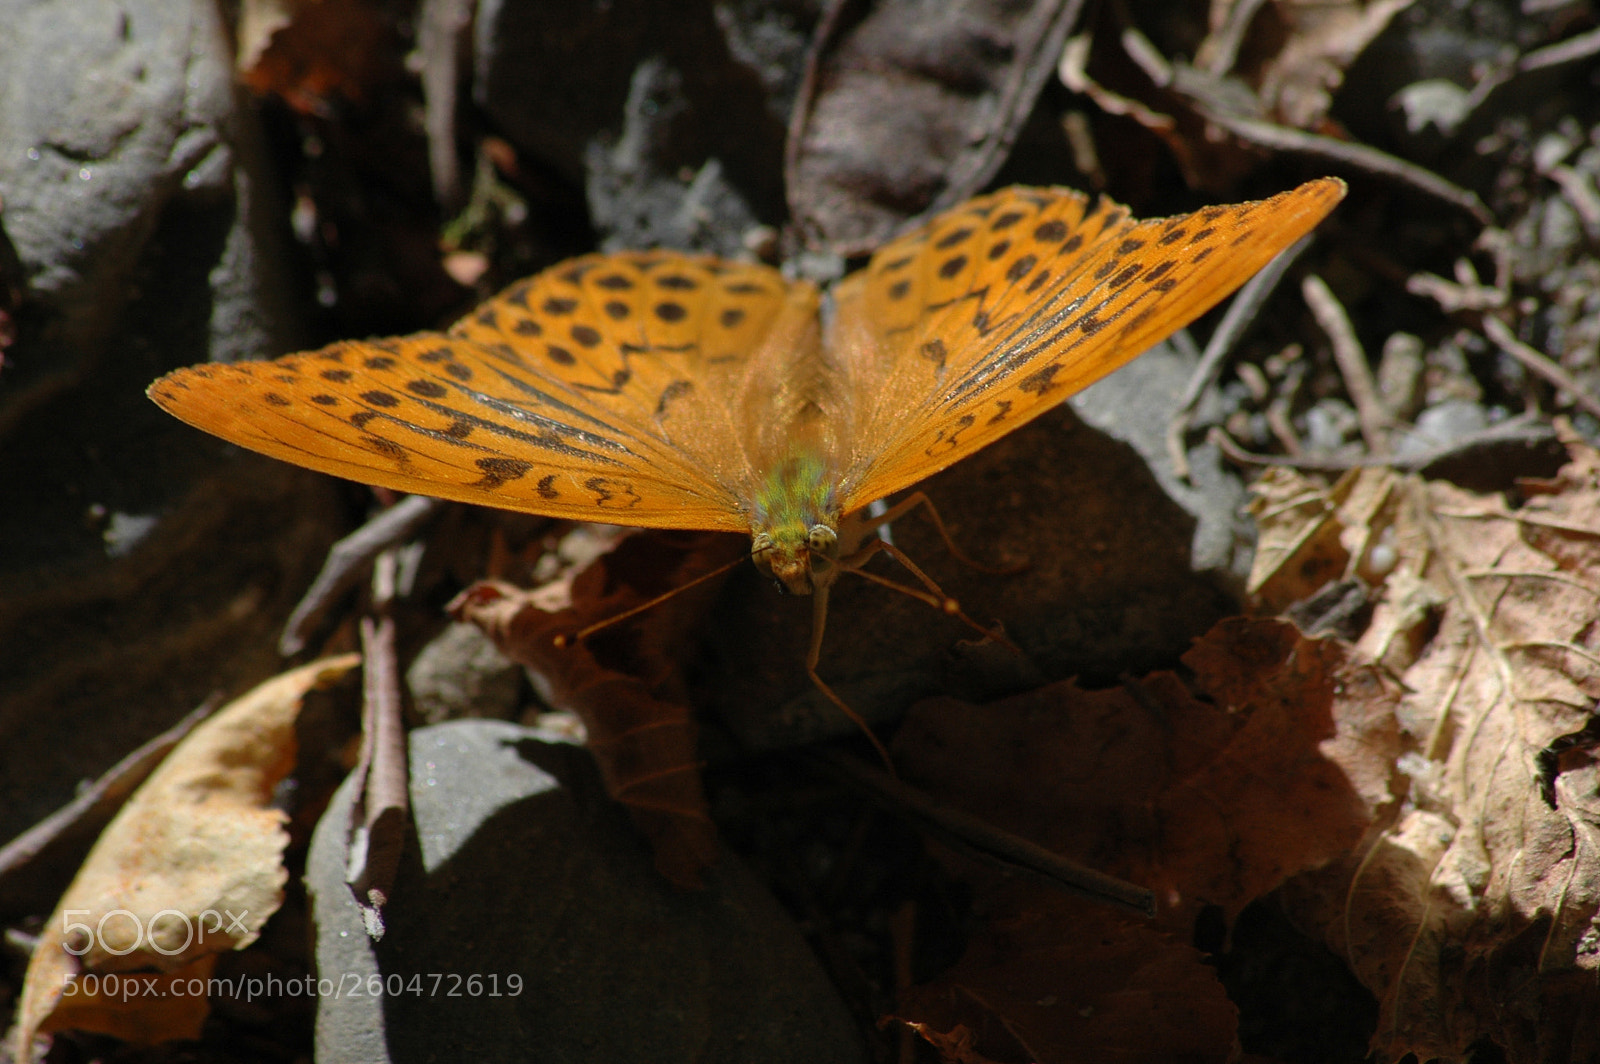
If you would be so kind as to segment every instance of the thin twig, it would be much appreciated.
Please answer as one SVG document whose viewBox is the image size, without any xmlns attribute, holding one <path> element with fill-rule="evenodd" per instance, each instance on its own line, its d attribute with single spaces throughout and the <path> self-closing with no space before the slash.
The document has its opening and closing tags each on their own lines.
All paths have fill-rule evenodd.
<svg viewBox="0 0 1600 1064">
<path fill-rule="evenodd" d="M 1517 69 L 1523 73 L 1555 66 L 1591 57 L 1600 52 L 1600 28 L 1527 53 L 1518 60 Z"/>
<path fill-rule="evenodd" d="M 1228 459 L 1239 465 L 1266 467 L 1277 466 L 1336 474 L 1359 468 L 1388 467 L 1410 472 L 1423 472 L 1435 464 L 1481 446 L 1516 442 L 1528 446 L 1544 444 L 1557 438 L 1555 430 L 1532 419 L 1519 417 L 1462 438 L 1442 447 L 1403 456 L 1346 458 L 1323 456 L 1264 455 L 1244 449 L 1219 427 L 1210 428 L 1207 439 Z"/>
<path fill-rule="evenodd" d="M 279 652 L 290 657 L 303 649 L 312 623 L 332 602 L 364 578 L 367 568 L 378 554 L 392 545 L 409 537 L 444 504 L 440 499 L 414 495 L 408 496 L 377 515 L 359 529 L 339 541 L 330 549 L 322 569 L 291 614 L 280 637 Z"/>
<path fill-rule="evenodd" d="M 1517 339 L 1503 322 L 1492 316 L 1483 319 L 1484 333 L 1501 349 L 1515 358 L 1531 371 L 1570 395 L 1573 403 L 1595 416 L 1600 418 L 1600 401 L 1591 395 L 1561 366 L 1534 348 Z"/>
<path fill-rule="evenodd" d="M 360 909 L 370 938 L 377 941 L 384 933 L 383 909 L 392 895 L 405 843 L 409 818 L 409 771 L 406 736 L 403 723 L 393 618 L 385 615 L 377 620 L 363 616 L 361 623 L 364 680 L 362 749 L 356 772 L 359 783 L 350 811 L 350 852 L 347 883 Z"/>
<path fill-rule="evenodd" d="M 213 713 L 222 700 L 214 694 L 174 725 L 128 754 L 62 807 L 0 848 L 0 882 L 38 858 L 45 849 L 81 830 L 87 837 L 82 840 L 85 850 L 99 830 L 189 732 Z"/>
<path fill-rule="evenodd" d="M 1319 325 L 1329 337 L 1335 358 L 1357 412 L 1363 437 L 1369 451 L 1378 458 L 1388 454 L 1387 418 L 1370 365 L 1347 314 L 1327 285 L 1317 275 L 1309 275 L 1302 281 L 1302 293 Z"/>
<path fill-rule="evenodd" d="M 1287 271 L 1312 242 L 1313 234 L 1307 234 L 1275 257 L 1246 283 L 1231 300 L 1223 317 L 1211 335 L 1180 399 L 1177 411 L 1169 422 L 1167 437 L 1168 454 L 1180 479 L 1188 480 L 1189 468 L 1183 438 L 1189 429 L 1193 410 L 1200 397 L 1219 375 L 1221 366 L 1243 334 L 1250 326 Z"/>
<path fill-rule="evenodd" d="M 1267 148 L 1323 158 L 1396 180 L 1468 212 L 1482 225 L 1493 225 L 1493 215 L 1476 194 L 1450 182 L 1431 171 L 1376 149 L 1258 120 L 1228 115 L 1207 107 L 1196 99 L 1193 104 L 1203 117 L 1242 139 Z"/>
<path fill-rule="evenodd" d="M 819 750 L 810 755 L 823 766 L 866 788 L 877 799 L 919 823 L 924 828 L 977 859 L 1040 879 L 1056 888 L 1148 917 L 1156 915 L 1154 892 L 1081 865 L 963 811 L 941 805 L 927 795 L 880 770 L 846 754 Z"/>
</svg>

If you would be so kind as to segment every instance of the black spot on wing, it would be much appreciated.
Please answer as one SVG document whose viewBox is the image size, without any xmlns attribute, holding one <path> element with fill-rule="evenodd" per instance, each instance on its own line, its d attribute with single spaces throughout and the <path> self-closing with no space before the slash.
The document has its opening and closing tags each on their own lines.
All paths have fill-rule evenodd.
<svg viewBox="0 0 1600 1064">
<path fill-rule="evenodd" d="M 673 380 L 663 390 L 656 409 L 656 416 L 661 417 L 665 415 L 670 404 L 693 391 L 693 383 L 687 380 Z"/>
<path fill-rule="evenodd" d="M 1044 395 L 1047 391 L 1060 386 L 1053 383 L 1055 377 L 1062 368 L 1058 362 L 1053 362 L 1026 376 L 1018 383 L 1019 390 L 1040 396 Z"/>
<path fill-rule="evenodd" d="M 518 459 L 502 457 L 485 457 L 477 460 L 474 464 L 485 476 L 473 486 L 493 491 L 508 482 L 522 478 L 532 468 L 531 463 Z"/>
</svg>

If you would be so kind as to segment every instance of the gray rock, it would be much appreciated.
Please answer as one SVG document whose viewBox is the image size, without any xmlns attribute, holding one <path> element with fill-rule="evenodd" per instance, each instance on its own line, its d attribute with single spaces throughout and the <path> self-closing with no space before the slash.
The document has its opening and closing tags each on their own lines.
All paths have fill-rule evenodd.
<svg viewBox="0 0 1600 1064">
<path fill-rule="evenodd" d="M 517 148 L 585 190 L 592 222 L 605 249 L 659 245 L 740 255 L 744 231 L 758 224 L 779 225 L 785 217 L 781 172 L 786 127 L 817 5 L 694 2 L 665 5 L 626 0 L 601 5 L 584 0 L 550 0 L 537 4 L 482 0 L 475 18 L 475 98 Z"/>
<path fill-rule="evenodd" d="M 0 0 L 0 100 L 0 194 L 5 204 L 4 227 L 26 269 L 29 301 L 46 311 L 56 354 L 84 358 L 117 327 L 124 308 L 139 296 L 129 277 L 151 247 L 170 211 L 187 208 L 215 214 L 202 237 L 181 250 L 202 258 L 206 288 L 192 296 L 209 304 L 209 348 L 194 354 L 228 360 L 286 350 L 287 301 L 278 235 L 264 202 L 262 152 L 252 114 L 241 103 L 216 5 L 158 0 Z"/>
<path fill-rule="evenodd" d="M 71 798 L 78 779 L 93 777 L 220 688 L 241 692 L 282 664 L 259 641 L 279 625 L 332 537 L 319 533 L 344 520 L 327 485 L 241 458 L 155 408 L 142 393 L 155 376 L 181 364 L 278 353 L 299 339 L 281 228 L 253 116 L 235 85 L 230 42 L 212 0 L 0 0 L 0 242 L 13 246 L 25 295 L 0 376 L 0 484 L 0 745 L 13 753 L 0 776 L 0 837 L 8 837 Z"/>
<path fill-rule="evenodd" d="M 455 717 L 510 719 L 517 711 L 522 669 L 503 655 L 477 626 L 453 622 L 420 651 L 405 674 L 415 710 L 427 723 L 436 724 Z"/>
<path fill-rule="evenodd" d="M 318 973 L 332 992 L 319 995 L 315 1057 L 321 1064 L 472 1060 L 603 1061 L 611 1062 L 864 1061 L 850 1018 L 789 918 L 744 868 L 727 855 L 709 873 L 707 890 L 684 893 L 656 875 L 646 846 L 603 792 L 587 752 L 502 721 L 461 721 L 417 730 L 410 737 L 415 836 L 386 913 L 387 933 L 372 945 L 344 881 L 344 839 L 351 797 L 348 781 L 331 803 L 313 838 L 306 874 L 316 924 Z M 371 997 L 379 981 L 400 992 Z"/>
<path fill-rule="evenodd" d="M 1166 447 L 1166 433 L 1197 362 L 1169 343 L 1160 343 L 1121 369 L 1069 399 L 1078 416 L 1093 427 L 1134 448 L 1149 467 L 1162 491 L 1196 521 L 1190 550 L 1193 572 L 1210 575 L 1238 595 L 1249 572 L 1255 539 L 1253 525 L 1244 515 L 1248 498 L 1242 478 L 1223 463 L 1218 448 L 1207 442 L 1189 448 L 1189 481 L 1179 480 Z"/>
</svg>

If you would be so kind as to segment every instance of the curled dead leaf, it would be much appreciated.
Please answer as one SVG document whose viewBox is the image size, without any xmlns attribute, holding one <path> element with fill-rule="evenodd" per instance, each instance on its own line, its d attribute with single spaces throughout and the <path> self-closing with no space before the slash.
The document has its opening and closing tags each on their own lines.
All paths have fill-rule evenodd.
<svg viewBox="0 0 1600 1064">
<path fill-rule="evenodd" d="M 1325 938 L 1377 997 L 1382 1011 L 1372 1047 L 1380 1059 L 1458 1057 L 1482 1039 L 1492 1040 L 1513 1060 L 1547 1059 L 1550 1045 L 1565 1059 L 1592 1059 L 1600 1050 L 1600 1008 L 1592 989 L 1600 961 L 1600 812 L 1600 764 L 1578 747 L 1552 780 L 1541 779 L 1541 755 L 1557 740 L 1585 729 L 1600 697 L 1600 457 L 1587 445 L 1568 439 L 1571 461 L 1555 481 L 1528 485 L 1528 500 L 1515 508 L 1499 495 L 1479 496 L 1447 483 L 1389 476 L 1392 504 L 1357 527 L 1324 513 L 1339 535 L 1369 541 L 1380 528 L 1397 556 L 1357 649 L 1399 678 L 1407 693 L 1395 709 L 1410 753 L 1396 763 L 1397 777 L 1407 785 L 1405 801 L 1342 864 L 1292 885 L 1296 919 Z"/>
<path fill-rule="evenodd" d="M 526 591 L 500 581 L 482 581 L 462 593 L 449 607 L 454 618 L 478 625 L 508 657 L 529 669 L 545 702 L 582 719 L 609 793 L 627 807 L 636 824 L 654 843 L 658 870 L 681 886 L 699 886 L 701 869 L 716 859 L 716 837 L 699 779 L 695 725 L 677 666 L 683 641 L 716 586 L 712 582 L 673 596 L 640 616 L 575 644 L 561 646 L 586 625 L 616 617 L 737 557 L 733 536 L 655 533 L 627 536 L 612 553 L 603 555 L 565 584 Z"/>
<path fill-rule="evenodd" d="M 1400 742 L 1393 716 L 1400 689 L 1337 639 L 1307 639 L 1285 622 L 1234 618 L 1218 624 L 1183 660 L 1194 673 L 1194 693 L 1173 673 L 1156 674 L 1122 688 L 1087 692 L 1065 682 L 984 707 L 941 698 L 914 707 L 894 746 L 903 773 L 949 802 L 1073 859 L 1155 889 L 1163 905 L 1153 928 L 1125 927 L 1099 909 L 1066 909 L 1054 894 L 964 867 L 977 885 L 980 910 L 1004 914 L 972 941 L 967 959 L 898 1009 L 900 1018 L 947 1033 L 963 1026 L 975 1040 L 973 1059 L 1010 1059 L 1013 1051 L 984 1033 L 1007 1031 L 1038 1060 L 1111 1059 L 1132 1045 L 1146 1047 L 1149 1059 L 1226 1059 L 1234 1038 L 1234 1013 L 1212 970 L 1188 944 L 1200 909 L 1215 904 L 1229 917 L 1298 872 L 1323 866 L 1356 845 L 1393 800 L 1388 784 Z M 1192 1012 L 1170 1027 L 1153 1019 L 1154 1000 L 1193 1002 Z M 1061 1007 L 1033 1008 L 1047 984 L 1056 986 Z M 1097 963 L 1083 960 L 1121 942 Z M 1041 968 L 1056 981 L 1034 984 Z M 1016 920 L 1039 925 L 1024 934 Z M 1080 1009 L 1100 1017 L 1087 1024 Z"/>
<path fill-rule="evenodd" d="M 34 1035 L 72 1028 L 95 1031 L 142 1044 L 197 1036 L 208 1011 L 208 980 L 219 953 L 249 946 L 281 902 L 287 875 L 282 863 L 286 815 L 271 806 L 273 790 L 295 763 L 294 724 L 305 694 L 340 678 L 360 662 L 356 655 L 347 655 L 311 663 L 266 682 L 198 725 L 144 782 L 101 835 L 41 933 L 29 965 L 18 1007 L 13 1054 L 18 1061 L 32 1060 Z"/>
</svg>

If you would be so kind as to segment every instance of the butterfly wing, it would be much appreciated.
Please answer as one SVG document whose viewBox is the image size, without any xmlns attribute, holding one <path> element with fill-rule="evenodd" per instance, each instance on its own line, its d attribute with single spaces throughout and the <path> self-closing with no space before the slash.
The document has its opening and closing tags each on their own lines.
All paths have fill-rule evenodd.
<svg viewBox="0 0 1600 1064">
<path fill-rule="evenodd" d="M 241 446 L 330 474 L 400 490 L 552 516 L 654 527 L 747 530 L 740 508 L 754 474 L 742 446 L 736 392 L 752 353 L 778 345 L 815 343 L 815 289 L 789 283 L 774 269 L 665 252 L 588 256 L 566 262 L 509 288 L 445 332 L 341 344 L 268 362 L 203 365 L 177 371 L 151 385 L 150 397 L 176 417 Z"/>
<path fill-rule="evenodd" d="M 846 513 L 911 485 L 1026 423 L 1199 317 L 1324 218 L 1345 194 L 1343 181 L 1322 178 L 1267 200 L 1212 208 L 1170 219 L 1135 221 L 1122 206 L 1067 189 L 1013 188 L 973 200 L 878 250 L 867 267 L 835 288 L 836 316 L 829 343 L 855 398 L 842 488 Z"/>
</svg>

